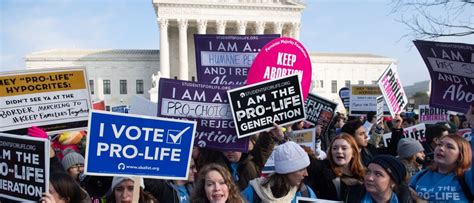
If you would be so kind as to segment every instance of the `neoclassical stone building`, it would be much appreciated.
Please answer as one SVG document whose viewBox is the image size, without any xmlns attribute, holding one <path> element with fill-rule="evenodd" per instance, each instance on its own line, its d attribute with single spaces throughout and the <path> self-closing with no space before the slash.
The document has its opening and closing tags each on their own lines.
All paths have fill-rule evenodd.
<svg viewBox="0 0 474 203">
<path fill-rule="evenodd" d="M 82 65 L 87 67 L 90 81 L 94 86 L 92 98 L 96 100 L 105 99 L 108 106 L 114 106 L 128 104 L 130 97 L 141 91 L 136 91 L 140 86 L 139 80 L 143 80 L 146 93 L 140 95 L 153 101 L 157 101 L 157 88 L 152 85 L 157 76 L 187 80 L 194 80 L 196 76 L 196 70 L 193 34 L 278 34 L 299 39 L 300 29 L 304 29 L 305 25 L 301 25 L 301 17 L 305 6 L 303 0 L 152 0 L 160 33 L 160 50 L 50 50 L 30 54 L 25 57 L 26 66 L 30 68 Z M 313 52 L 309 51 L 311 56 L 313 79 L 312 91 L 337 102 L 341 103 L 337 93 L 340 88 L 352 84 L 372 84 L 389 64 L 397 60 L 372 54 L 352 53 L 329 53 Z M 108 88 L 108 94 L 104 94 L 104 88 Z M 123 88 L 127 89 L 124 94 Z"/>
</svg>

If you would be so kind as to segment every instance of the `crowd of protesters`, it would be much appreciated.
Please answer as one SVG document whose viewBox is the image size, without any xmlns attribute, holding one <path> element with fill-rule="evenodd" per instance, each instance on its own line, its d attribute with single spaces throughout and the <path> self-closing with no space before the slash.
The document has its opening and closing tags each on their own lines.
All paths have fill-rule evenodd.
<svg viewBox="0 0 474 203">
<path fill-rule="evenodd" d="M 50 158 L 50 188 L 39 201 L 49 203 L 72 202 L 132 202 L 135 181 L 140 179 L 139 202 L 164 202 L 169 203 L 204 202 L 227 202 L 232 203 L 251 202 L 296 202 L 296 197 L 304 197 L 349 202 L 415 202 L 419 201 L 470 202 L 474 201 L 474 178 L 472 172 L 472 142 L 456 134 L 456 130 L 474 127 L 474 106 L 461 118 L 453 114 L 446 123 L 427 125 L 425 136 L 422 140 L 404 137 L 403 129 L 419 123 L 416 116 L 408 117 L 399 114 L 377 125 L 373 113 L 369 113 L 365 118 L 347 118 L 342 114 L 337 113 L 327 132 L 322 133 L 319 126 L 310 126 L 302 121 L 290 126 L 279 126 L 275 124 L 272 130 L 253 136 L 247 153 L 232 151 L 216 151 L 211 149 L 194 147 L 187 180 L 166 180 L 142 178 L 90 176 L 84 174 L 84 155 L 83 147 L 77 146 L 58 151 L 52 147 Z M 316 152 L 291 140 L 292 131 L 311 127 L 317 128 Z M 262 175 L 262 170 L 273 151 L 275 168 L 274 174 Z M 29 131 L 29 136 L 48 137 L 43 130 L 33 126 Z M 391 131 L 391 139 L 387 147 L 381 143 L 383 134 Z M 372 128 L 366 129 L 364 122 L 373 123 Z"/>
</svg>

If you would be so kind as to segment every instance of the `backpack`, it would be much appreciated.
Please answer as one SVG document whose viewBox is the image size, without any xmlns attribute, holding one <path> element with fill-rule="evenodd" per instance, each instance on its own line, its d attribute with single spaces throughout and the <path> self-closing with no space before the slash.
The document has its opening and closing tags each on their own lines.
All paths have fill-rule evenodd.
<svg viewBox="0 0 474 203">
<path fill-rule="evenodd" d="M 309 199 L 310 195 L 309 192 L 307 188 L 306 184 L 302 183 L 302 185 L 300 186 L 298 191 L 301 192 L 303 198 L 304 197 L 308 197 Z M 256 192 L 254 188 L 253 193 L 253 203 L 257 203 L 261 202 L 261 199 Z"/>
<path fill-rule="evenodd" d="M 470 189 L 465 180 L 464 174 L 463 173 L 461 177 L 456 176 L 457 179 L 460 184 L 462 190 L 469 202 L 473 202 L 474 201 L 474 197 Z M 420 175 L 417 176 L 415 180 L 415 185 L 419 180 L 419 179 L 427 173 L 429 169 L 426 169 L 422 171 L 421 170 Z"/>
</svg>

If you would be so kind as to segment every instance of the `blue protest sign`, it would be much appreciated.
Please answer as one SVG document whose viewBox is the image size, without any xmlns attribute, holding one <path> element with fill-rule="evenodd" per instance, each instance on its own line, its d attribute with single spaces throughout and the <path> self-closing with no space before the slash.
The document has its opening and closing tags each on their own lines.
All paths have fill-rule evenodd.
<svg viewBox="0 0 474 203">
<path fill-rule="evenodd" d="M 144 177 L 165 179 L 182 180 L 187 179 L 188 171 L 194 139 L 194 134 L 196 130 L 196 122 L 134 115 L 129 115 L 99 111 L 92 111 L 89 120 L 89 133 L 87 143 L 85 170 L 85 174 L 110 176 L 119 175 L 132 175 Z"/>
<path fill-rule="evenodd" d="M 116 106 L 111 108 L 112 113 L 113 112 L 124 113 L 128 113 L 128 110 L 126 105 L 122 105 L 120 106 Z"/>
</svg>

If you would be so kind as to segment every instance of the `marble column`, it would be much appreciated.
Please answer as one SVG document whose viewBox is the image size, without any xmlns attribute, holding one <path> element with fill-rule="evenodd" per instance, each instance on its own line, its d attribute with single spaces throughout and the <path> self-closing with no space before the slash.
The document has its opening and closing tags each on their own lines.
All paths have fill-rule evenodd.
<svg viewBox="0 0 474 203">
<path fill-rule="evenodd" d="M 187 51 L 188 53 L 187 42 L 187 34 L 188 20 L 186 19 L 178 19 L 177 22 L 178 22 L 179 36 L 179 79 L 184 80 L 188 80 L 188 58 Z"/>
<path fill-rule="evenodd" d="M 226 24 L 226 20 L 217 20 L 216 22 L 217 30 L 217 34 L 223 34 L 221 35 L 225 34 Z"/>
<path fill-rule="evenodd" d="M 283 22 L 274 22 L 274 31 L 273 29 L 274 34 L 278 34 L 282 35 L 283 26 Z"/>
<path fill-rule="evenodd" d="M 263 21 L 256 21 L 255 24 L 256 34 L 264 34 L 265 26 L 265 22 Z"/>
<path fill-rule="evenodd" d="M 300 32 L 300 23 L 292 23 L 292 35 L 294 39 L 299 40 Z"/>
<path fill-rule="evenodd" d="M 207 24 L 207 20 L 205 19 L 199 19 L 198 18 L 197 23 L 198 34 L 206 34 Z"/>
<path fill-rule="evenodd" d="M 169 23 L 168 19 L 160 18 L 158 18 L 159 23 L 160 27 L 160 68 L 161 76 L 165 78 L 170 78 L 170 71 L 169 52 L 168 31 L 168 27 Z"/>
<path fill-rule="evenodd" d="M 237 34 L 240 35 L 245 35 L 246 33 L 247 21 L 242 20 L 238 20 L 240 21 L 237 21 L 237 26 L 238 30 Z"/>
</svg>

